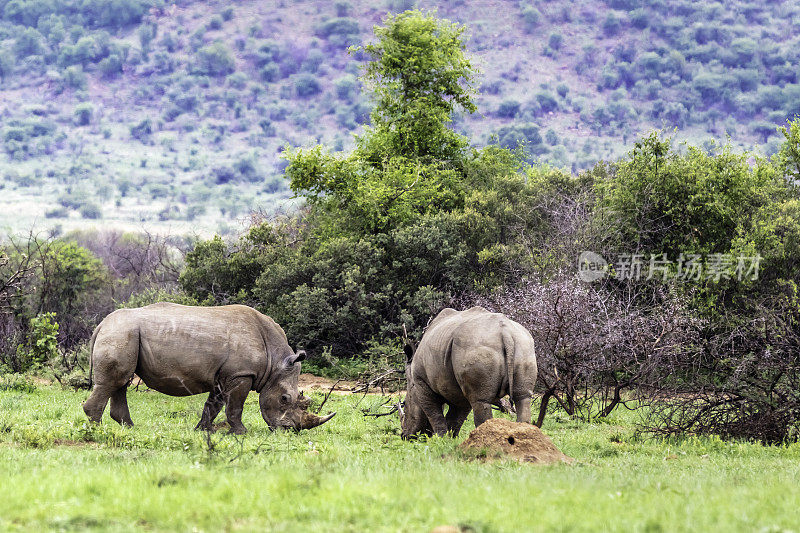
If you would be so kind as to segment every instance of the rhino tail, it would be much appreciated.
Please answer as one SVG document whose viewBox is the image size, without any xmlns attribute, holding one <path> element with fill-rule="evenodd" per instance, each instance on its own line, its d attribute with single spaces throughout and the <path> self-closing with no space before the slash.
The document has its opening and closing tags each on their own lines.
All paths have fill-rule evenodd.
<svg viewBox="0 0 800 533">
<path fill-rule="evenodd" d="M 93 355 L 96 339 L 100 329 L 100 324 L 95 328 L 90 340 L 89 347 L 89 389 L 91 389 L 93 385 Z"/>
<path fill-rule="evenodd" d="M 514 406 L 514 400 L 513 396 L 514 386 L 513 387 L 514 379 L 515 345 L 514 338 L 505 323 L 501 322 L 500 324 L 504 350 L 504 356 L 508 382 L 508 394 L 511 405 Z"/>
</svg>

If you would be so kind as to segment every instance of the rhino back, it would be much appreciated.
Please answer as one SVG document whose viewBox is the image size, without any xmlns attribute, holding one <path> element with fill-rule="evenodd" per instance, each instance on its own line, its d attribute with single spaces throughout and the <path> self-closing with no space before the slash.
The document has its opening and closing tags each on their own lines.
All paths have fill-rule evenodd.
<svg viewBox="0 0 800 533">
<path fill-rule="evenodd" d="M 515 376 L 520 372 L 531 374 L 531 358 L 524 355 L 529 352 L 533 357 L 533 342 L 529 332 L 525 328 L 501 314 L 490 312 L 481 307 L 474 307 L 461 312 L 450 310 L 443 316 L 439 315 L 431 324 L 423 337 L 414 360 L 414 379 L 423 379 L 435 392 L 448 399 L 454 400 L 468 390 L 488 398 L 500 394 L 508 385 L 504 351 L 503 328 L 507 328 L 519 349 L 515 349 L 515 354 L 523 354 L 514 360 Z M 533 380 L 536 379 L 535 357 L 532 358 Z M 525 379 L 526 386 L 530 379 Z"/>
<path fill-rule="evenodd" d="M 137 309 L 118 310 L 103 321 L 98 339 L 102 346 L 115 343 L 114 338 L 129 338 L 135 331 L 139 339 L 138 359 L 135 371 L 149 387 L 171 395 L 187 395 L 210 391 L 216 380 L 250 375 L 256 380 L 261 380 L 271 367 L 266 348 L 267 340 L 286 344 L 285 336 L 276 323 L 278 331 L 272 330 L 270 339 L 265 339 L 263 315 L 246 306 L 194 307 L 167 303 L 160 303 Z"/>
<path fill-rule="evenodd" d="M 432 390 L 449 401 L 458 402 L 464 398 L 457 373 L 463 371 L 460 364 L 453 361 L 454 345 L 461 341 L 461 333 L 476 317 L 488 312 L 481 308 L 472 308 L 466 311 L 458 311 L 448 308 L 438 314 L 428 327 L 420 343 L 412 362 L 412 380 L 422 380 Z"/>
</svg>

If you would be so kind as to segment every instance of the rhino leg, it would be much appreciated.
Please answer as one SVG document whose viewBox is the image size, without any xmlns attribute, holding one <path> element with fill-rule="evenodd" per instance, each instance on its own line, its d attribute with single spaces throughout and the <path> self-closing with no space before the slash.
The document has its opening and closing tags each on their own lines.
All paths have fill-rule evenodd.
<svg viewBox="0 0 800 533">
<path fill-rule="evenodd" d="M 531 398 L 527 396 L 514 397 L 514 404 L 516 407 L 516 418 L 517 422 L 531 423 Z"/>
<path fill-rule="evenodd" d="M 492 410 L 490 402 L 474 401 L 472 404 L 472 408 L 474 412 L 474 420 L 476 428 L 486 421 L 492 418 Z"/>
<path fill-rule="evenodd" d="M 100 423 L 107 403 L 109 399 L 118 387 L 103 385 L 96 382 L 89 397 L 83 405 L 83 409 L 88 418 L 93 422 Z"/>
<path fill-rule="evenodd" d="M 200 422 L 199 422 L 195 428 L 200 430 L 209 431 L 212 429 L 214 420 L 217 416 L 225 403 L 221 388 L 218 384 L 211 392 L 204 406 Z"/>
<path fill-rule="evenodd" d="M 126 393 L 127 391 L 127 386 L 126 386 L 119 389 L 112 394 L 110 404 L 110 415 L 113 420 L 124 426 L 133 426 L 133 425 L 128 406 Z"/>
<path fill-rule="evenodd" d="M 448 426 L 443 411 L 444 400 L 423 383 L 417 384 L 417 397 L 421 408 L 425 415 L 428 419 L 434 433 L 439 436 L 445 436 L 448 430 Z"/>
<path fill-rule="evenodd" d="M 113 418 L 119 422 L 126 418 L 122 415 L 127 415 L 127 421 L 130 421 L 125 394 L 125 390 L 137 367 L 139 344 L 138 331 L 132 330 L 118 337 L 112 334 L 106 335 L 101 331 L 97 338 L 90 356 L 93 364 L 94 386 L 89 397 L 83 406 L 84 411 L 90 420 L 99 423 L 109 399 L 113 396 L 122 401 L 115 402 L 112 398 L 112 417 L 119 415 L 119 419 Z"/>
<path fill-rule="evenodd" d="M 244 404 L 247 397 L 252 387 L 253 379 L 250 377 L 241 377 L 230 381 L 225 392 L 226 402 L 226 415 L 230 428 L 230 432 L 236 434 L 244 434 L 247 430 L 241 421 Z"/>
<path fill-rule="evenodd" d="M 450 405 L 446 417 L 448 433 L 452 435 L 450 436 L 457 437 L 459 432 L 470 412 L 471 408 L 469 404 L 461 406 Z"/>
</svg>

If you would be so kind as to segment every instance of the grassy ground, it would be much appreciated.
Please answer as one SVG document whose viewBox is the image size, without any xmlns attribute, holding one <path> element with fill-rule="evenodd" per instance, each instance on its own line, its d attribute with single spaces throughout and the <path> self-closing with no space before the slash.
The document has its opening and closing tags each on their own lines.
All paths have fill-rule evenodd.
<svg viewBox="0 0 800 533">
<path fill-rule="evenodd" d="M 249 434 L 242 440 L 219 431 L 211 437 L 212 452 L 204 434 L 193 431 L 204 397 L 174 398 L 151 392 L 130 392 L 129 397 L 135 428 L 125 430 L 106 418 L 102 426 L 87 425 L 80 406 L 87 393 L 66 391 L 56 386 L 21 387 L 0 390 L 0 530 L 220 531 L 427 531 L 442 524 L 458 525 L 480 531 L 785 531 L 800 525 L 800 446 L 772 447 L 695 438 L 674 442 L 635 439 L 632 414 L 620 412 L 606 424 L 586 424 L 552 416 L 543 428 L 564 452 L 578 459 L 574 466 L 537 467 L 509 462 L 486 463 L 468 459 L 455 450 L 462 438 L 409 443 L 400 441 L 396 417 L 364 418 L 359 410 L 380 401 L 376 397 L 334 396 L 325 405 L 339 412 L 326 426 L 299 433 L 270 433 L 258 414 L 256 396 L 252 394 L 244 411 Z M 322 394 L 311 394 L 319 403 Z"/>
</svg>

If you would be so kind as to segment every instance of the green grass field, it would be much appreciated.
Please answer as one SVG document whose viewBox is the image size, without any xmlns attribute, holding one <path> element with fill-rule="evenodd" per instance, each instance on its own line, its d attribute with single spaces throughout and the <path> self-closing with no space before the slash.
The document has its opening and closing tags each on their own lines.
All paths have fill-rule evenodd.
<svg viewBox="0 0 800 533">
<path fill-rule="evenodd" d="M 606 424 L 587 424 L 552 415 L 543 429 L 576 464 L 540 467 L 505 461 L 487 463 L 462 456 L 455 447 L 473 427 L 469 421 L 460 439 L 438 438 L 412 443 L 400 441 L 397 417 L 365 418 L 360 410 L 380 402 L 379 397 L 333 396 L 326 405 L 339 414 L 323 427 L 299 433 L 271 433 L 259 416 L 255 393 L 244 408 L 249 434 L 241 440 L 221 431 L 211 436 L 212 452 L 204 434 L 192 430 L 205 397 L 173 398 L 149 391 L 128 393 L 135 428 L 122 428 L 106 417 L 102 426 L 88 425 L 80 406 L 87 394 L 49 386 L 0 389 L 0 531 L 57 530 L 166 531 L 427 531 L 445 523 L 476 531 L 795 531 L 800 519 L 800 446 L 772 447 L 702 438 L 670 441 L 636 439 L 633 413 L 619 412 Z M 318 404 L 323 395 L 311 394 Z"/>
</svg>

